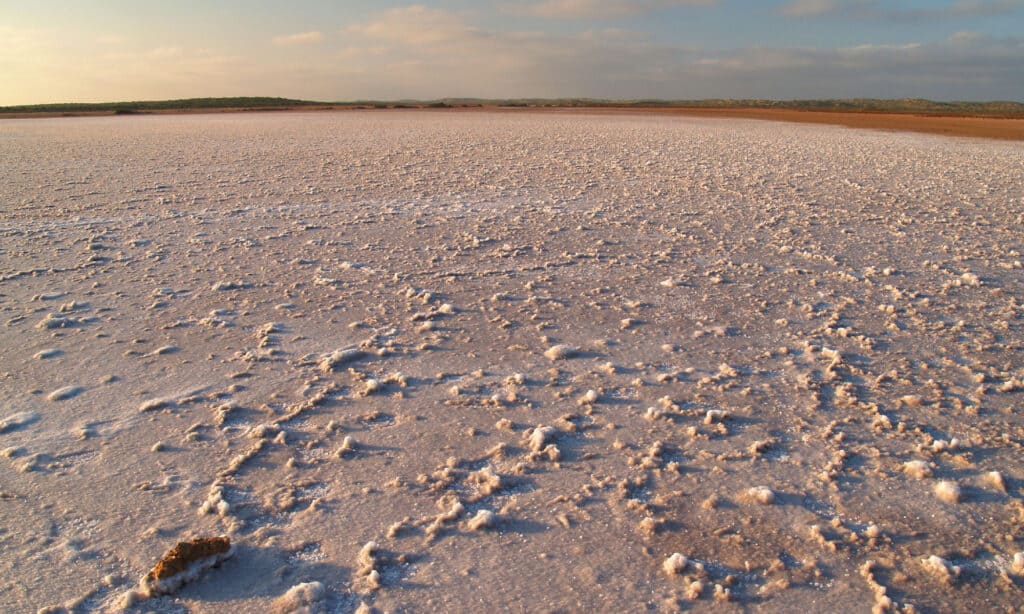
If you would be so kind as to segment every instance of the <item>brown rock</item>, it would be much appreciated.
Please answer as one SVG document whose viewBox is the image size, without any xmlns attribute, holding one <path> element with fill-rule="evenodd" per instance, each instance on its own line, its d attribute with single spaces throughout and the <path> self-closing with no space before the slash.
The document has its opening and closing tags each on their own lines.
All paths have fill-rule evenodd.
<svg viewBox="0 0 1024 614">
<path fill-rule="evenodd" d="M 164 556 L 146 576 L 147 580 L 161 580 L 185 571 L 193 563 L 203 559 L 212 558 L 226 553 L 232 548 L 228 537 L 211 537 L 209 538 L 199 538 L 184 542 L 180 542 L 168 552 Z"/>
</svg>

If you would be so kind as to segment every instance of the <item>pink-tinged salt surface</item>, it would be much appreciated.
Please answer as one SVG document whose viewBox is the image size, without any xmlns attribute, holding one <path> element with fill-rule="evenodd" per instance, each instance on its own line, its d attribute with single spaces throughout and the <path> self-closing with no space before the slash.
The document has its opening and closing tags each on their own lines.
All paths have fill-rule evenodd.
<svg viewBox="0 0 1024 614">
<path fill-rule="evenodd" d="M 277 610 L 410 612 L 719 610 L 724 611 L 1006 611 L 1024 604 L 1023 322 L 1024 148 L 1019 144 L 776 123 L 668 117 L 396 111 L 21 120 L 0 125 L 0 610 L 209 612 Z M 136 598 L 139 581 L 172 545 L 190 538 L 229 535 L 235 555 L 164 597 Z"/>
</svg>

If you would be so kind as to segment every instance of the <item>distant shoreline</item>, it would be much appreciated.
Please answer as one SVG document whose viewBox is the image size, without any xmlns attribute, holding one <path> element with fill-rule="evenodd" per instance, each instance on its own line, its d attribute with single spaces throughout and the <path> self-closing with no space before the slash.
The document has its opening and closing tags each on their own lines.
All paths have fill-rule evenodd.
<svg viewBox="0 0 1024 614">
<path fill-rule="evenodd" d="M 272 106 L 133 109 L 14 111 L 0 111 L 0 119 L 11 119 L 181 114 L 351 111 L 355 110 L 394 111 L 479 112 L 659 115 L 756 120 L 845 126 L 855 128 L 924 133 L 945 136 L 1024 141 L 1024 116 L 983 113 L 902 110 L 889 111 L 866 108 L 858 110 L 742 107 L 735 106 L 604 105 L 596 106 L 574 105 L 414 104 L 309 104 Z"/>
<path fill-rule="evenodd" d="M 1024 117 L 995 117 L 963 114 L 959 115 L 898 112 L 858 111 L 825 111 L 786 109 L 673 107 L 675 108 L 623 109 L 596 108 L 585 110 L 590 113 L 643 113 L 727 119 L 740 119 L 844 126 L 854 128 L 923 133 L 943 136 L 983 138 L 1016 141 L 1024 141 Z"/>
</svg>

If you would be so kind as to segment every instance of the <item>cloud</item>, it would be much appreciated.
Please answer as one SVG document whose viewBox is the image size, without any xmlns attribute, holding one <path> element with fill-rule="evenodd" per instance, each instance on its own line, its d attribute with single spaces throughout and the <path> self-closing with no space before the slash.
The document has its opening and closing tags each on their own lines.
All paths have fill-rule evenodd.
<svg viewBox="0 0 1024 614">
<path fill-rule="evenodd" d="M 508 97 L 539 96 L 586 96 L 602 75 L 630 82 L 619 89 L 639 89 L 644 76 L 658 72 L 657 64 L 651 64 L 651 47 L 644 37 L 619 29 L 572 34 L 484 29 L 469 22 L 458 13 L 414 6 L 385 11 L 345 29 L 347 64 L 361 67 L 357 73 L 349 72 L 345 84 L 356 93 L 353 97 L 398 98 L 432 98 L 453 96 Z M 382 74 L 387 76 L 387 86 L 379 87 Z"/>
<path fill-rule="evenodd" d="M 37 29 L 26 29 L 0 25 L 0 50 L 6 49 L 16 51 L 42 45 L 49 37 L 50 33 Z"/>
<path fill-rule="evenodd" d="M 301 46 L 292 53 L 278 53 L 266 45 L 250 51 L 227 46 L 203 49 L 172 38 L 142 48 L 130 42 L 96 51 L 95 41 L 77 42 L 59 32 L 17 30 L 0 26 L 0 73 L 17 86 L 0 90 L 0 104 L 69 100 L 153 99 L 201 96 L 278 95 L 328 101 L 379 99 L 466 97 L 503 98 L 538 97 L 589 97 L 622 99 L 912 97 L 971 100 L 986 99 L 1024 100 L 1024 37 L 999 38 L 964 30 L 941 40 L 909 40 L 890 45 L 866 44 L 835 48 L 773 47 L 702 48 L 658 40 L 651 35 L 622 28 L 597 28 L 580 33 L 556 29 L 515 31 L 472 21 L 468 14 L 417 5 L 381 11 L 347 27 L 309 53 Z"/>
<path fill-rule="evenodd" d="M 969 17 L 999 15 L 1013 12 L 1024 8 L 1024 0 L 960 0 L 938 9 L 921 11 L 926 14 L 933 12 L 955 16 Z"/>
<path fill-rule="evenodd" d="M 115 46 L 123 44 L 125 42 L 125 38 L 119 35 L 108 34 L 95 37 L 95 41 L 98 45 L 111 46 Z"/>
<path fill-rule="evenodd" d="M 350 26 L 342 32 L 346 34 L 360 36 L 370 39 L 408 45 L 432 45 L 475 38 L 480 35 L 480 30 L 471 26 L 459 15 L 445 10 L 428 8 L 421 5 L 415 5 L 406 7 L 390 9 L 363 23 Z"/>
<path fill-rule="evenodd" d="M 914 42 L 897 45 L 861 45 L 832 49 L 786 48 L 753 48 L 733 50 L 706 58 L 695 64 L 705 69 L 695 71 L 707 87 L 717 86 L 731 97 L 761 96 L 774 98 L 907 97 L 971 100 L 989 99 L 1024 100 L 1024 38 L 996 38 L 974 33 L 957 33 L 944 40 L 924 43 Z"/>
<path fill-rule="evenodd" d="M 507 6 L 505 10 L 509 12 L 545 18 L 586 19 L 606 19 L 646 14 L 655 11 L 669 8 L 687 6 L 714 6 L 719 0 L 544 0 L 523 6 Z"/>
<path fill-rule="evenodd" d="M 272 44 L 279 46 L 290 46 L 312 44 L 321 42 L 324 38 L 322 33 L 318 31 L 308 31 L 304 32 L 279 36 L 272 38 Z"/>
<path fill-rule="evenodd" d="M 957 0 L 940 5 L 926 8 L 900 6 L 904 3 L 893 0 L 883 2 L 879 0 L 790 0 L 779 7 L 778 12 L 784 15 L 797 18 L 820 17 L 841 17 L 868 20 L 911 22 L 933 20 L 964 19 L 1008 14 L 1024 9 L 1024 0 Z"/>
<path fill-rule="evenodd" d="M 844 5 L 838 0 L 793 0 L 780 7 L 779 12 L 785 15 L 793 17 L 804 17 L 824 15 L 838 12 Z"/>
<path fill-rule="evenodd" d="M 478 27 L 458 14 L 437 9 L 409 7 L 385 11 L 346 29 L 345 83 L 349 95 L 340 98 L 541 97 L 661 98 L 750 98 L 919 97 L 938 99 L 1024 99 L 1024 38 L 997 39 L 974 33 L 960 33 L 939 41 L 914 41 L 891 45 L 859 45 L 840 48 L 751 47 L 728 50 L 711 50 L 658 42 L 643 34 L 621 29 L 599 30 L 570 34 L 545 31 L 508 31 Z"/>
</svg>

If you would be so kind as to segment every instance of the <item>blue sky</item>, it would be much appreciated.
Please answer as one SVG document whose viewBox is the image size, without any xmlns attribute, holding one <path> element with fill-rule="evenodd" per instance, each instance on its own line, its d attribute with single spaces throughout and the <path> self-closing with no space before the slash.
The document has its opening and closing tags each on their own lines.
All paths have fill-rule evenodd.
<svg viewBox="0 0 1024 614">
<path fill-rule="evenodd" d="M 69 101 L 105 101 L 210 96 L 267 95 L 333 101 L 341 100 L 457 97 L 748 98 L 922 97 L 943 100 L 1024 100 L 1024 0 L 506 0 L 362 1 L 195 1 L 110 0 L 103 2 L 40 0 L 31 3 L 0 0 L 0 105 Z"/>
</svg>

